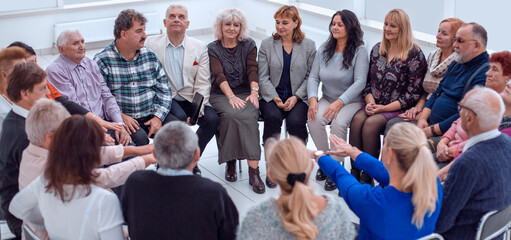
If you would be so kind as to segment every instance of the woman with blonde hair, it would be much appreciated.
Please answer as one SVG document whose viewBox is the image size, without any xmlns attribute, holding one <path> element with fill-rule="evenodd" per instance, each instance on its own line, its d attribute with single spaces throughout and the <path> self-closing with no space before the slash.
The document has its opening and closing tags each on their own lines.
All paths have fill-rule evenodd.
<svg viewBox="0 0 511 240">
<path fill-rule="evenodd" d="M 297 8 L 293 6 L 284 5 L 276 11 L 274 15 L 276 32 L 270 37 L 262 41 L 259 52 L 258 63 L 258 68 L 260 88 L 260 98 L 259 103 L 264 122 L 263 142 L 281 132 L 283 120 L 285 119 L 286 123 L 286 131 L 291 135 L 298 137 L 306 142 L 308 137 L 308 133 L 306 125 L 307 121 L 307 78 L 311 70 L 316 52 L 315 42 L 305 37 L 305 35 L 300 28 L 302 22 Z M 267 186 L 271 188 L 276 187 L 276 184 L 270 181 L 267 176 L 266 181 Z"/>
<path fill-rule="evenodd" d="M 371 51 L 369 63 L 369 72 L 366 86 L 363 92 L 366 104 L 362 109 L 357 112 L 351 121 L 349 143 L 377 158 L 380 152 L 380 135 L 384 132 L 387 122 L 415 105 L 421 96 L 423 91 L 421 85 L 427 69 L 427 63 L 421 49 L 414 41 L 408 15 L 402 9 L 393 9 L 385 16 L 383 40 L 375 45 Z M 365 173 L 356 168 L 352 168 L 352 173 L 360 182 L 372 183 L 372 179 Z"/>
<path fill-rule="evenodd" d="M 332 195 L 324 196 L 316 195 L 308 183 L 314 163 L 310 158 L 310 154 L 301 140 L 295 137 L 291 137 L 280 142 L 270 138 L 265 145 L 265 150 L 267 158 L 269 177 L 280 186 L 281 193 L 278 199 L 269 199 L 252 208 L 247 214 L 241 225 L 236 239 L 353 239 L 355 235 L 354 229 L 347 212 L 340 199 Z"/>
<path fill-rule="evenodd" d="M 335 181 L 341 195 L 351 209 L 360 218 L 360 226 L 358 239 L 416 239 L 433 233 L 440 211 L 443 193 L 442 186 L 436 176 L 438 170 L 427 144 L 424 132 L 416 126 L 410 123 L 398 123 L 393 126 L 386 135 L 382 152 L 382 162 L 350 145 L 334 135 L 329 138 L 337 151 L 327 152 L 332 155 L 349 156 L 355 160 L 354 165 L 369 174 L 379 182 L 380 186 L 372 187 L 366 184 L 361 184 L 336 161 L 323 153 L 315 153 L 320 167 L 326 175 Z"/>
<path fill-rule="evenodd" d="M 232 182 L 237 181 L 236 164 L 236 159 L 247 159 L 249 167 L 249 182 L 253 191 L 260 194 L 265 192 L 265 185 L 261 179 L 258 165 L 261 153 L 258 123 L 259 111 L 259 90 L 257 66 L 257 51 L 255 41 L 248 37 L 248 31 L 247 20 L 241 11 L 237 9 L 226 9 L 219 13 L 215 21 L 213 29 L 216 40 L 207 45 L 210 60 L 211 78 L 212 84 L 210 98 L 210 103 L 219 116 L 219 123 L 216 136 L 218 149 L 218 158 L 219 164 L 226 163 L 225 180 Z"/>
</svg>

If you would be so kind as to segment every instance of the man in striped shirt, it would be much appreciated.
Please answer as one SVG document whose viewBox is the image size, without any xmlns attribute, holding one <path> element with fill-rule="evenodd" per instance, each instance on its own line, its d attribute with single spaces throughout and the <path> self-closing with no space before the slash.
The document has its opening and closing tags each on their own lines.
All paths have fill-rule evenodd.
<svg viewBox="0 0 511 240">
<path fill-rule="evenodd" d="M 114 30 L 115 40 L 94 57 L 107 84 L 115 98 L 122 112 L 122 118 L 126 129 L 131 135 L 136 145 L 143 145 L 148 143 L 148 138 L 159 130 L 161 126 L 171 120 L 166 118 L 169 113 L 172 99 L 170 87 L 162 65 L 153 52 L 145 47 L 144 43 L 146 38 L 145 29 L 146 18 L 138 12 L 132 9 L 128 9 L 121 12 L 115 22 Z"/>
</svg>

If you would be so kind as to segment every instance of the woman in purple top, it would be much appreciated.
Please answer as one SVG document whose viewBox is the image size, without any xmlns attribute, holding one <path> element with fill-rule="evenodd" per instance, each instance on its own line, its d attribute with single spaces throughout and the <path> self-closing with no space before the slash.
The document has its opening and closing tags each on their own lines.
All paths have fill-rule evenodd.
<svg viewBox="0 0 511 240">
<path fill-rule="evenodd" d="M 402 9 L 393 9 L 386 15 L 384 25 L 384 33 L 382 42 L 376 44 L 371 51 L 370 55 L 369 72 L 366 87 L 363 92 L 365 99 L 366 105 L 356 113 L 351 122 L 349 142 L 353 145 L 376 158 L 378 158 L 380 150 L 380 135 L 384 130 L 387 122 L 417 103 L 423 92 L 421 85 L 427 69 L 427 62 L 420 48 L 414 41 L 408 15 Z M 360 181 L 372 183 L 372 178 L 356 168 L 352 167 L 352 174 Z"/>
</svg>

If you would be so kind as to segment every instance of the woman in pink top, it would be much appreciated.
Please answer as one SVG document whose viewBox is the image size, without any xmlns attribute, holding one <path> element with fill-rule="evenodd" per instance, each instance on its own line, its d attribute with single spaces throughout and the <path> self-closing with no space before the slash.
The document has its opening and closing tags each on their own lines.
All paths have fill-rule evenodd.
<svg viewBox="0 0 511 240">
<path fill-rule="evenodd" d="M 439 179 L 443 182 L 447 176 L 450 167 L 454 161 L 462 152 L 464 145 L 468 140 L 468 136 L 461 126 L 461 119 L 457 119 L 443 136 L 437 146 L 436 159 L 440 162 L 440 166 L 444 165 L 445 167 L 441 168 L 439 172 Z M 493 53 L 490 58 L 490 67 L 486 75 L 486 82 L 485 86 L 494 90 L 499 93 L 503 92 L 509 79 L 511 78 L 511 53 L 508 51 Z M 511 109 L 509 114 L 504 114 L 504 116 L 502 124 L 507 124 L 511 127 L 511 117 L 506 115 L 511 115 Z M 498 127 L 501 132 L 504 127 Z M 447 165 L 441 163 L 443 163 L 450 163 Z M 505 131 L 511 132 L 509 129 Z"/>
</svg>

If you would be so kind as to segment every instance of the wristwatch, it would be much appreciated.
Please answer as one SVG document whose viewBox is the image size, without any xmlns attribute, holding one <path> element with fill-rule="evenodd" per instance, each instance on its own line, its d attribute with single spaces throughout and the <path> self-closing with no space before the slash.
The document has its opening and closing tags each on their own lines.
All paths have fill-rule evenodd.
<svg viewBox="0 0 511 240">
<path fill-rule="evenodd" d="M 258 87 L 256 88 L 251 88 L 251 90 L 257 91 L 258 93 L 259 89 Z"/>
<path fill-rule="evenodd" d="M 324 153 L 326 152 L 322 151 L 319 150 L 315 152 L 314 155 L 315 160 L 317 161 L 319 158 L 320 157 L 326 154 Z"/>
</svg>

